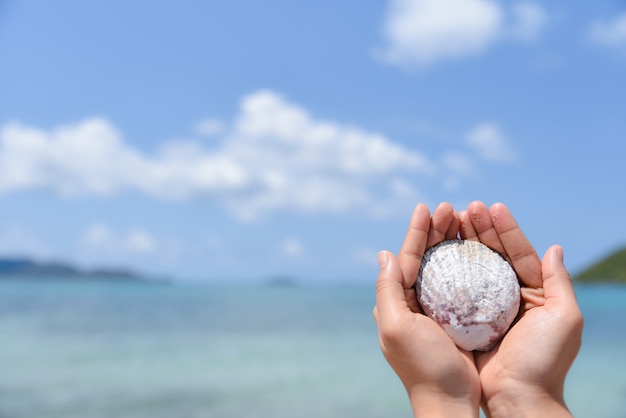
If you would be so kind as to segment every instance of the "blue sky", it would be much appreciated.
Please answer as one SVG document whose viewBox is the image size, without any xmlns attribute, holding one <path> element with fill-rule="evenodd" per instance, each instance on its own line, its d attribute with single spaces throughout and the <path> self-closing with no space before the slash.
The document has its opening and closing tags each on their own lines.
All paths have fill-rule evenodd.
<svg viewBox="0 0 626 418">
<path fill-rule="evenodd" d="M 443 200 L 462 210 L 472 200 L 507 203 L 541 255 L 553 243 L 563 244 L 569 269 L 574 272 L 626 243 L 624 173 L 626 122 L 626 3 L 622 1 L 575 2 L 466 0 L 310 1 L 118 1 L 0 1 L 0 254 L 70 261 L 81 266 L 121 266 L 185 279 L 247 281 L 285 274 L 305 280 L 373 282 L 376 272 L 376 252 L 381 249 L 398 250 L 413 206 L 422 201 L 433 208 Z"/>
</svg>

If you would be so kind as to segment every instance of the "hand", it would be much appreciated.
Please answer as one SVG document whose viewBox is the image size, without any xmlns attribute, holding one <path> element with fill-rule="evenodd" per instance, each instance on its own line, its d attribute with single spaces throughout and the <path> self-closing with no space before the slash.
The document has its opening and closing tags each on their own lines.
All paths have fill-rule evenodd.
<svg viewBox="0 0 626 418">
<path fill-rule="evenodd" d="M 460 213 L 460 234 L 463 239 L 478 240 L 505 256 L 513 266 L 522 284 L 521 294 L 522 300 L 521 313 L 517 321 L 499 344 L 492 351 L 484 353 L 475 352 L 475 359 L 482 387 L 482 405 L 488 417 L 542 416 L 559 417 L 571 417 L 563 398 L 563 389 L 566 375 L 580 349 L 583 320 L 569 275 L 563 264 L 563 253 L 560 246 L 552 246 L 541 261 L 504 204 L 495 204 L 489 210 L 482 202 L 472 202 L 466 211 Z"/>
<path fill-rule="evenodd" d="M 455 239 L 459 231 L 459 219 L 450 205 L 443 202 L 435 211 L 431 220 L 428 208 L 424 205 L 418 205 L 413 213 L 405 240 L 397 259 L 391 253 L 384 251 L 379 254 L 380 271 L 376 287 L 376 304 L 374 316 L 378 325 L 380 345 L 387 360 L 399 377 L 407 390 L 415 416 L 438 417 L 458 417 L 467 416 L 478 417 L 480 398 L 480 384 L 472 353 L 458 349 L 442 328 L 422 313 L 417 302 L 414 286 L 425 249 L 447 239 Z"/>
</svg>

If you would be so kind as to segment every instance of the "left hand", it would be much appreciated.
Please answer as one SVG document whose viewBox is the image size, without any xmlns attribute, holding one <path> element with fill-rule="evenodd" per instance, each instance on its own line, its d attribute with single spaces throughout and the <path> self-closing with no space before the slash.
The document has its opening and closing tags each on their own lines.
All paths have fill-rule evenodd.
<svg viewBox="0 0 626 418">
<path fill-rule="evenodd" d="M 570 417 L 563 396 L 563 388 L 566 376 L 580 348 L 583 323 L 582 315 L 577 303 L 571 280 L 564 266 L 562 249 L 557 246 L 550 247 L 542 262 L 505 205 L 498 203 L 489 209 L 481 202 L 472 202 L 466 211 L 460 213 L 461 224 L 460 229 L 461 238 L 480 241 L 507 258 L 514 268 L 521 282 L 521 315 L 503 339 L 493 350 L 484 353 L 476 352 L 475 358 L 483 393 L 483 406 L 490 417 L 522 415 L 531 416 Z"/>
</svg>

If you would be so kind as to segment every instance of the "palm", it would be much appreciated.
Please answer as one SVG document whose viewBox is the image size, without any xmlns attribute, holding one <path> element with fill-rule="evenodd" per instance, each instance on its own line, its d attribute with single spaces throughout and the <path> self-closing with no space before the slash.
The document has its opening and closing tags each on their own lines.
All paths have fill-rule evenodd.
<svg viewBox="0 0 626 418">
<path fill-rule="evenodd" d="M 551 380 L 563 381 L 578 350 L 578 343 L 572 343 L 580 340 L 581 325 L 576 318 L 579 314 L 575 306 L 569 307 L 556 298 L 545 298 L 542 305 L 532 307 L 524 313 L 520 320 L 515 324 L 496 349 L 489 353 L 483 353 L 475 357 L 485 397 L 490 397 L 499 388 L 506 384 L 539 386 L 544 385 L 553 385 Z"/>
<path fill-rule="evenodd" d="M 552 336 L 544 334 L 550 333 L 550 315 L 547 315 L 546 307 L 535 307 L 525 313 L 493 351 L 475 354 L 476 366 L 480 375 L 484 396 L 488 398 L 508 379 L 520 379 L 531 382 L 538 378 L 537 374 L 544 370 L 533 355 L 534 351 L 543 353 L 547 351 L 540 345 L 544 343 L 549 344 Z"/>
<path fill-rule="evenodd" d="M 421 375 L 420 380 L 438 381 L 441 389 L 447 393 L 452 393 L 458 396 L 465 396 L 478 399 L 480 391 L 480 379 L 471 353 L 458 349 L 442 328 L 431 319 L 421 314 L 414 314 L 412 323 L 405 337 L 411 342 L 407 344 L 408 349 L 420 362 Z M 429 362 L 423 362 L 423 358 L 428 358 Z M 433 353 L 438 353 L 434 357 Z"/>
</svg>

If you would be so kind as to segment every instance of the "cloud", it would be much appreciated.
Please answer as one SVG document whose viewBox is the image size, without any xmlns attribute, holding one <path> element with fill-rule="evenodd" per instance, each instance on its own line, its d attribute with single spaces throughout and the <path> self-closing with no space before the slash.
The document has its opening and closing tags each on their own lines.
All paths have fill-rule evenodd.
<svg viewBox="0 0 626 418">
<path fill-rule="evenodd" d="M 600 45 L 611 47 L 626 47 L 626 12 L 617 16 L 613 19 L 609 21 L 596 20 L 591 26 L 589 32 L 589 36 L 592 41 Z"/>
<path fill-rule="evenodd" d="M 301 242 L 294 238 L 288 238 L 283 241 L 281 248 L 281 252 L 285 255 L 291 258 L 301 258 L 304 254 L 304 248 Z"/>
<path fill-rule="evenodd" d="M 168 142 L 152 153 L 145 153 L 131 146 L 110 122 L 103 118 L 92 118 L 48 131 L 17 123 L 6 123 L 0 131 L 0 193 L 30 189 L 46 190 L 66 196 L 84 195 L 106 197 L 127 191 L 138 192 L 161 199 L 209 199 L 219 202 L 235 215 L 243 219 L 254 219 L 262 214 L 278 210 L 293 210 L 305 212 L 339 212 L 357 209 L 375 214 L 384 213 L 407 196 L 406 176 L 431 175 L 436 167 L 420 152 L 403 147 L 383 135 L 357 127 L 315 118 L 306 110 L 272 91 L 259 91 L 243 98 L 240 110 L 230 128 L 222 134 L 218 147 L 209 151 L 193 141 Z"/>
<path fill-rule="evenodd" d="M 109 227 L 103 224 L 98 223 L 91 226 L 85 231 L 83 239 L 85 243 L 91 246 L 98 246 L 105 245 L 113 240 L 112 232 Z"/>
<path fill-rule="evenodd" d="M 505 8 L 499 2 L 492 0 L 390 0 L 386 18 L 383 25 L 384 48 L 376 54 L 384 63 L 407 68 L 421 68 L 429 66 L 439 61 L 466 58 L 482 54 L 500 40 L 510 40 L 527 41 L 537 39 L 547 21 L 547 15 L 540 6 L 531 2 L 517 2 Z"/>
<path fill-rule="evenodd" d="M 515 39 L 532 42 L 537 40 L 540 36 L 543 29 L 546 25 L 548 21 L 547 13 L 536 3 L 528 2 L 519 2 L 511 4 L 511 9 L 512 23 L 509 30 L 509 36 Z"/>
<path fill-rule="evenodd" d="M 409 150 L 380 134 L 366 131 L 360 128 L 316 119 L 301 107 L 287 102 L 279 95 L 270 91 L 262 91 L 244 98 L 242 105 L 242 110 L 234 125 L 233 132 L 226 143 L 223 151 L 244 166 L 250 174 L 249 193 L 245 201 L 233 199 L 231 208 L 246 217 L 260 211 L 291 208 L 301 211 L 322 211 L 339 212 L 356 208 L 385 209 L 378 204 L 388 197 L 391 204 L 395 199 L 391 184 L 397 176 L 404 174 L 428 174 L 433 172 L 434 166 L 425 156 L 414 150 Z"/>
<path fill-rule="evenodd" d="M 477 171 L 474 161 L 469 155 L 454 151 L 445 153 L 442 158 L 442 164 L 444 168 L 444 176 L 443 186 L 449 191 L 457 191 L 468 178 L 475 175 Z"/>
<path fill-rule="evenodd" d="M 99 223 L 95 223 L 87 228 L 83 234 L 82 242 L 90 248 L 98 250 L 110 255 L 118 255 L 126 253 L 143 254 L 148 254 L 156 252 L 158 248 L 158 243 L 149 232 L 140 227 L 135 227 L 124 233 L 120 233 L 115 231 L 105 224 Z"/>
<path fill-rule="evenodd" d="M 146 254 L 154 252 L 157 246 L 156 242 L 152 236 L 148 232 L 144 230 L 139 228 L 135 228 L 129 232 L 125 239 L 125 245 L 128 250 L 135 253 L 139 253 Z"/>
<path fill-rule="evenodd" d="M 466 155 L 456 152 L 451 152 L 443 155 L 443 163 L 446 168 L 451 171 L 458 174 L 465 175 L 472 175 L 475 171 L 475 167 L 472 160 Z"/>
<path fill-rule="evenodd" d="M 51 188 L 63 194 L 70 194 L 83 190 L 89 190 L 98 194 L 105 195 L 114 191 L 123 179 L 124 173 L 130 170 L 136 170 L 141 163 L 141 159 L 134 151 L 127 148 L 120 140 L 119 135 L 112 126 L 100 119 L 91 119 L 74 126 L 61 128 L 50 134 L 44 131 L 12 123 L 5 125 L 0 133 L 0 191 L 25 188 Z"/>
<path fill-rule="evenodd" d="M 488 162 L 505 164 L 517 162 L 519 158 L 517 151 L 513 148 L 509 140 L 495 123 L 488 122 L 479 125 L 472 129 L 466 137 L 466 141 L 469 146 L 478 152 L 479 156 Z"/>
<path fill-rule="evenodd" d="M 42 190 L 68 197 L 83 196 L 110 198 L 122 193 L 139 193 L 156 199 L 173 200 L 198 199 L 218 204 L 240 220 L 252 221 L 265 215 L 282 211 L 318 213 L 358 213 L 371 216 L 388 216 L 420 199 L 426 199 L 418 184 L 432 185 L 436 174 L 440 183 L 451 190 L 459 187 L 476 169 L 470 156 L 451 149 L 435 162 L 417 150 L 400 145 L 384 135 L 355 126 L 316 118 L 306 109 L 287 100 L 275 91 L 262 90 L 243 97 L 238 114 L 228 124 L 223 123 L 224 130 L 213 148 L 207 149 L 197 142 L 179 140 L 165 143 L 152 152 L 141 151 L 132 146 L 106 118 L 92 118 L 54 129 L 44 130 L 14 122 L 0 128 L 0 194 L 24 190 Z M 509 163 L 520 159 L 509 140 L 495 123 L 484 123 L 474 128 L 466 137 L 467 144 L 486 162 Z M 140 253 L 154 252 L 158 244 L 147 232 L 135 231 L 124 241 L 103 225 L 95 225 L 85 237 L 86 244 L 104 244 L 114 239 L 117 246 Z"/>
<path fill-rule="evenodd" d="M 150 231 L 140 226 L 134 226 L 127 228 L 113 227 L 101 222 L 95 222 L 86 228 L 78 237 L 75 250 L 71 254 L 70 258 L 78 256 L 84 266 L 125 266 L 125 268 L 135 268 L 146 273 L 154 273 L 160 275 L 165 271 L 174 268 L 198 246 L 187 246 L 180 240 L 172 237 L 156 236 Z"/>
<path fill-rule="evenodd" d="M 224 123 L 220 120 L 212 118 L 208 118 L 200 121 L 196 124 L 196 132 L 201 135 L 206 136 L 211 136 L 218 135 L 224 132 L 226 128 Z"/>
</svg>

